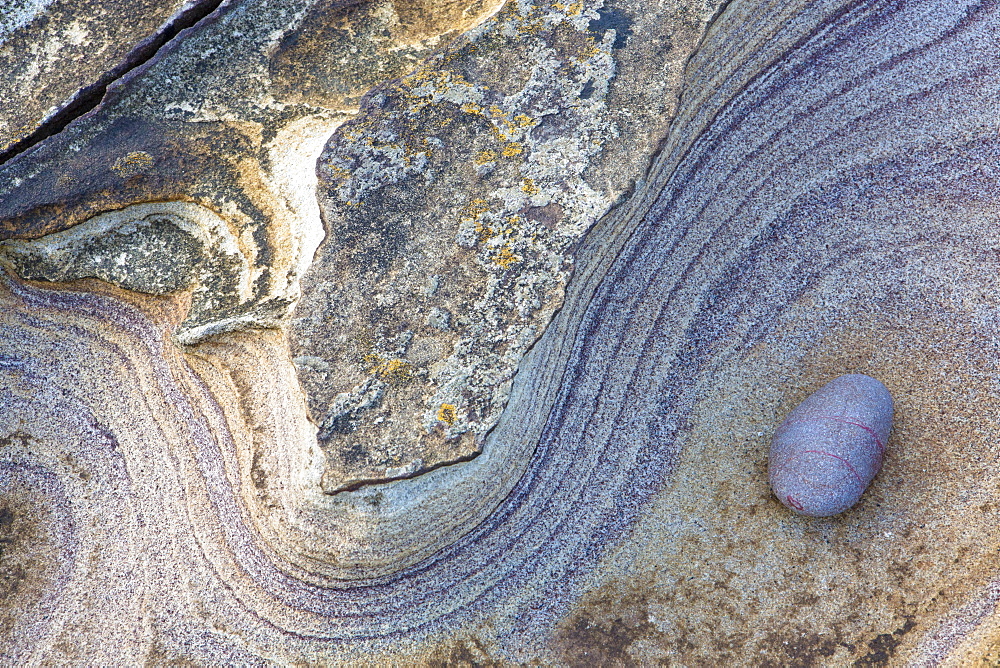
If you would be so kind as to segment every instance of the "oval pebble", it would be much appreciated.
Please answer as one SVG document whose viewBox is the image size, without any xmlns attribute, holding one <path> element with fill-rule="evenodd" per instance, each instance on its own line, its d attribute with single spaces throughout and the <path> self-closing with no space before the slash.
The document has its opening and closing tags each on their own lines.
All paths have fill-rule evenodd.
<svg viewBox="0 0 1000 668">
<path fill-rule="evenodd" d="M 826 517 L 841 513 L 855 504 L 881 468 L 885 446 L 892 425 L 893 405 L 890 393 L 880 381 L 862 374 L 847 374 L 834 379 L 808 397 L 784 419 L 773 438 L 769 455 L 769 477 L 772 490 L 782 503 L 797 513 L 815 517 Z"/>
</svg>

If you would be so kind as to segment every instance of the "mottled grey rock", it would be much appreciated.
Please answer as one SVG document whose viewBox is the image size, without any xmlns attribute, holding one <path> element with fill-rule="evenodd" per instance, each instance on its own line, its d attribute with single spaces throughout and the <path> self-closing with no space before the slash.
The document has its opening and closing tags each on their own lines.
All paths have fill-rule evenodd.
<svg viewBox="0 0 1000 668">
<path fill-rule="evenodd" d="M 119 77 L 134 63 L 146 56 L 162 35 L 197 13 L 200 6 L 214 3 L 185 0 L 128 0 L 121 2 L 103 2 L 96 0 L 15 0 L 5 2 L 0 12 L 0 100 L 6 101 L 0 108 L 0 159 L 6 158 L 17 143 L 32 135 L 46 122 L 53 122 L 66 107 L 74 108 L 66 118 L 86 110 L 94 96 L 100 96 L 107 85 Z"/>
<path fill-rule="evenodd" d="M 416 472 L 474 457 L 506 405 L 510 384 L 518 364 L 560 307 L 580 240 L 594 222 L 633 186 L 663 136 L 676 102 L 680 70 L 713 7 L 697 3 L 677 3 L 656 13 L 629 2 L 561 4 L 516 2 L 408 75 L 369 94 L 358 119 L 345 125 L 331 138 L 320 160 L 320 198 L 328 235 L 308 275 L 290 332 L 294 354 L 322 357 L 331 371 L 302 370 L 300 377 L 331 464 L 323 485 L 330 493 L 388 476 L 387 471 L 420 460 Z M 374 380 L 385 388 L 378 402 L 362 401 L 348 424 L 338 417 L 343 395 L 363 395 Z"/>
</svg>

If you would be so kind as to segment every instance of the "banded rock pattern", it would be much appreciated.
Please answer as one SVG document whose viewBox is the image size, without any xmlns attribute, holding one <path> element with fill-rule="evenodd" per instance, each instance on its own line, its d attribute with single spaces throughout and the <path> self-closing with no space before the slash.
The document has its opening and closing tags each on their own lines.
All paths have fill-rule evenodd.
<svg viewBox="0 0 1000 668">
<path fill-rule="evenodd" d="M 520 361 L 505 408 L 475 459 L 404 480 L 331 495 L 322 492 L 327 455 L 318 446 L 281 318 L 277 328 L 218 331 L 183 348 L 170 339 L 192 310 L 196 285 L 155 297 L 95 280 L 45 284 L 9 274 L 0 289 L 0 531 L 4 540 L 5 588 L 0 623 L 6 660 L 111 663 L 140 656 L 151 662 L 479 663 L 595 665 L 733 663 L 812 664 L 963 663 L 994 658 L 997 644 L 997 362 L 996 124 L 982 110 L 997 107 L 996 8 L 993 4 L 913 2 L 770 3 L 732 1 L 713 21 L 685 69 L 683 94 L 664 146 L 629 198 L 597 222 L 573 253 L 574 269 L 561 308 Z M 837 519 L 791 517 L 768 492 L 766 446 L 781 416 L 832 377 L 851 371 L 877 376 L 891 389 L 898 411 L 883 471 L 859 504 Z M 54 222 L 30 206 L 3 219 L 10 236 L 33 237 L 85 220 L 100 200 L 85 197 Z M 53 140 L 6 169 L 19 178 L 66 150 Z"/>
</svg>

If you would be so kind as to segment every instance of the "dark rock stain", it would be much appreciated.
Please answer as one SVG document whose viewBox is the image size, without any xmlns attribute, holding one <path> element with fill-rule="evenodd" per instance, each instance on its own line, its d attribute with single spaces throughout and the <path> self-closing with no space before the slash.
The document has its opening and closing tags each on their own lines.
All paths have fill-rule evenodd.
<svg viewBox="0 0 1000 668">
<path fill-rule="evenodd" d="M 560 204 L 553 202 L 541 207 L 529 207 L 523 210 L 523 215 L 530 220 L 542 223 L 549 229 L 555 229 L 564 216 L 564 209 Z"/>
<path fill-rule="evenodd" d="M 903 641 L 903 636 L 915 627 L 916 623 L 912 617 L 907 617 L 904 624 L 891 633 L 880 634 L 866 644 L 870 652 L 855 661 L 853 665 L 857 668 L 872 666 L 888 666 L 890 659 Z"/>
<path fill-rule="evenodd" d="M 630 646 L 639 639 L 661 634 L 649 620 L 646 596 L 639 595 L 624 605 L 610 596 L 603 596 L 589 603 L 581 610 L 569 618 L 557 635 L 557 645 L 567 664 L 573 666 L 586 666 L 614 668 L 640 665 L 629 653 Z"/>
<path fill-rule="evenodd" d="M 259 450 L 255 449 L 252 459 L 250 474 L 251 479 L 255 487 L 261 490 L 266 489 L 267 485 L 267 476 L 261 465 L 262 454 Z"/>
<path fill-rule="evenodd" d="M 504 665 L 491 658 L 483 644 L 474 638 L 441 647 L 423 664 L 428 668 L 494 668 Z"/>
<path fill-rule="evenodd" d="M 601 36 L 609 29 L 614 29 L 616 33 L 613 49 L 622 49 L 633 34 L 631 28 L 633 21 L 628 15 L 619 9 L 606 7 L 598 10 L 599 18 L 591 20 L 588 26 L 589 31 L 596 35 Z"/>
<path fill-rule="evenodd" d="M 903 642 L 905 635 L 916 627 L 913 613 L 900 614 L 901 626 L 891 633 L 880 634 L 867 641 L 847 629 L 856 625 L 857 619 L 847 611 L 842 622 L 821 633 L 804 623 L 803 610 L 822 603 L 821 595 L 807 591 L 794 595 L 786 612 L 760 619 L 766 633 L 756 633 L 750 622 L 727 630 L 728 623 L 706 628 L 707 618 L 691 612 L 706 603 L 706 598 L 714 601 L 713 618 L 730 621 L 739 619 L 747 613 L 731 602 L 740 597 L 739 584 L 731 585 L 725 578 L 707 582 L 699 578 L 684 578 L 669 584 L 652 577 L 645 579 L 639 573 L 627 583 L 609 583 L 586 595 L 556 631 L 551 646 L 566 666 L 622 667 L 647 665 L 651 656 L 664 665 L 684 665 L 825 666 L 834 662 L 859 666 L 885 666 Z M 861 609 L 860 601 L 848 608 Z M 733 550 L 742 549 L 734 543 Z"/>
<path fill-rule="evenodd" d="M 766 637 L 763 647 L 767 649 L 768 657 L 761 662 L 761 667 L 797 666 L 806 667 L 810 666 L 825 665 L 841 646 L 846 646 L 836 637 L 826 637 L 800 629 L 769 633 Z"/>
<path fill-rule="evenodd" d="M 8 508 L 4 506 L 5 507 L 0 507 L 0 537 L 4 532 L 8 531 L 13 522 L 14 516 Z M 0 538 L 0 541 L 4 541 L 4 538 Z"/>
<path fill-rule="evenodd" d="M 49 515 L 43 508 L 25 498 L 23 492 L 5 490 L 4 495 L 0 497 L 0 647 L 26 614 L 30 614 L 42 596 L 57 565 L 51 552 L 50 537 L 45 525 Z"/>
<path fill-rule="evenodd" d="M 0 437 L 0 448 L 7 447 L 11 447 L 16 442 L 21 448 L 27 448 L 30 441 L 35 440 L 31 435 L 19 430 L 18 430 L 5 437 Z"/>
<path fill-rule="evenodd" d="M 338 450 L 339 456 L 345 466 L 349 467 L 354 466 L 362 462 L 368 462 L 372 459 L 371 455 L 361 443 L 352 443 Z"/>
</svg>

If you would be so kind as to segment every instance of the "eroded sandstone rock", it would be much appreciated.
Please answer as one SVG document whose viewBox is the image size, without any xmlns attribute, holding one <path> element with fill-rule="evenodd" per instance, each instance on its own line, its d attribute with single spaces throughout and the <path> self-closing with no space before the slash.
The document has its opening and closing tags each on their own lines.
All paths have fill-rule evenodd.
<svg viewBox="0 0 1000 668">
<path fill-rule="evenodd" d="M 561 305 L 580 239 L 641 175 L 675 108 L 680 71 L 713 6 L 680 2 L 654 14 L 633 3 L 582 3 L 512 2 L 495 17 L 410 74 L 369 94 L 360 116 L 336 132 L 319 160 L 320 198 L 328 235 L 308 276 L 291 328 L 292 347 L 330 465 L 323 489 L 333 492 L 380 480 L 410 476 L 475 456 L 505 407 L 515 369 Z"/>
<path fill-rule="evenodd" d="M 988 4 L 735 1 L 708 23 L 709 8 L 625 3 L 513 3 L 449 50 L 406 11 L 427 5 L 368 3 L 389 35 L 343 21 L 356 7 L 258 1 L 226 5 L 130 75 L 91 113 L 0 167 L 0 226 L 7 241 L 0 287 L 0 653 L 11 664 L 230 663 L 381 665 L 929 664 L 974 665 L 996 659 L 998 619 L 998 336 L 997 133 L 989 110 L 998 105 L 997 10 Z M 399 301 L 381 300 L 387 313 L 427 341 L 477 340 L 447 291 L 461 285 L 473 315 L 511 279 L 538 259 L 531 250 L 573 260 L 563 293 L 527 314 L 542 334 L 520 352 L 510 341 L 475 354 L 514 351 L 507 406 L 482 441 L 456 439 L 478 457 L 422 473 L 404 456 L 394 472 L 361 458 L 355 471 L 405 479 L 326 494 L 346 480 L 334 448 L 321 449 L 299 381 L 311 373 L 356 374 L 337 401 L 384 410 L 413 386 L 385 382 L 413 350 L 376 348 L 378 367 L 324 354 L 342 332 L 387 345 L 388 318 L 372 333 L 324 321 L 323 299 L 344 298 L 342 316 L 361 324 L 374 316 L 351 290 L 368 285 L 391 297 L 394 276 L 409 282 Z M 769 493 L 765 468 L 769 429 L 827 379 L 849 371 L 880 377 L 896 399 L 897 415 L 883 470 L 858 505 L 833 520 L 791 516 Z M 314 276 L 304 281 L 312 340 L 297 321 L 292 358 L 288 315 L 321 229 L 311 179 L 324 144 L 376 74 L 337 86 L 358 71 L 334 50 L 311 71 L 291 64 L 322 59 L 325 35 L 342 35 L 349 53 L 381 34 L 408 59 L 441 47 L 414 76 L 386 66 L 396 80 L 371 93 L 357 122 L 326 144 L 320 189 L 329 235 Z M 579 104 L 519 129 L 507 101 L 538 101 L 518 86 L 546 72 L 573 80 Z M 213 310 L 211 249 L 236 246 L 251 295 Z M 525 69 L 463 51 L 499 26 L 517 27 L 509 53 L 544 56 Z M 615 68 L 606 93 L 577 76 L 594 62 L 565 56 L 589 39 Z M 541 147 L 588 158 L 590 167 L 542 179 Z M 470 166 L 509 125 L 523 151 Z M 582 142 L 613 125 L 648 154 Z M 447 22 L 480 21 L 491 7 L 441 3 Z M 490 207 L 461 223 L 465 195 L 480 186 Z M 158 251 L 181 239 L 191 262 L 167 268 Z M 683 92 L 671 122 L 661 106 L 681 84 L 662 75 L 683 66 Z M 653 36 L 690 29 L 692 40 L 670 50 Z M 572 237 L 574 221 L 589 229 L 566 247 L 531 245 Z M 504 113 L 461 108 L 477 93 Z M 491 217 L 497 210 L 522 217 L 512 232 Z M 521 261 L 498 267 L 504 243 Z M 541 276 L 558 288 L 564 264 Z M 275 84 L 300 70 L 302 87 Z M 502 383 L 480 395 L 492 407 Z M 177 345 L 184 328 L 202 335 Z"/>
</svg>

